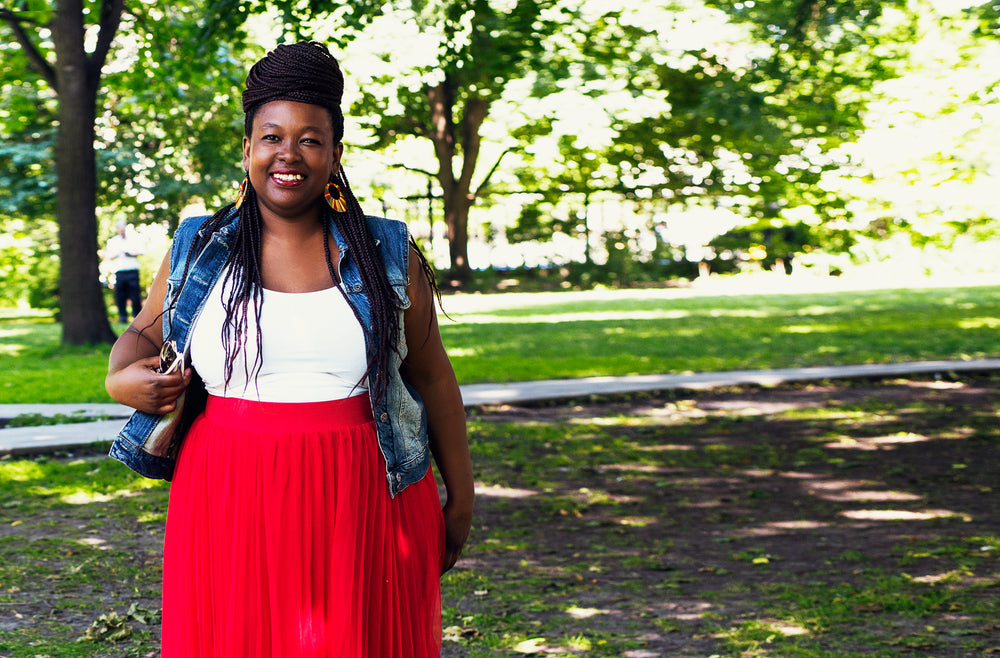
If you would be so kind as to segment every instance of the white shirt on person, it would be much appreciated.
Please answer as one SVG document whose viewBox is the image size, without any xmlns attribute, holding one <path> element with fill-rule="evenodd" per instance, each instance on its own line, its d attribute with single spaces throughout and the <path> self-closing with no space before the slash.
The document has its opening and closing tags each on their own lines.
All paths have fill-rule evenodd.
<svg viewBox="0 0 1000 658">
<path fill-rule="evenodd" d="M 109 269 L 113 272 L 132 270 L 138 270 L 140 266 L 137 256 L 144 253 L 144 247 L 141 241 L 136 236 L 126 232 L 125 237 L 117 234 L 108 240 L 105 250 L 105 258 L 109 265 Z"/>
<path fill-rule="evenodd" d="M 260 324 L 262 340 L 261 367 L 254 377 L 254 366 L 258 351 L 257 325 L 252 302 L 247 307 L 247 334 L 244 350 L 235 357 L 230 383 L 226 386 L 224 371 L 226 357 L 221 334 L 226 317 L 225 304 L 229 297 L 228 288 L 223 288 L 224 272 L 219 278 L 191 332 L 189 344 L 192 365 L 204 381 L 209 394 L 222 397 L 232 397 L 269 402 L 312 402 L 341 399 L 367 392 L 364 376 L 367 366 L 365 338 L 361 326 L 343 294 L 337 287 L 312 292 L 290 293 L 264 290 Z M 231 342 L 235 340 L 231 326 L 229 332 Z"/>
</svg>

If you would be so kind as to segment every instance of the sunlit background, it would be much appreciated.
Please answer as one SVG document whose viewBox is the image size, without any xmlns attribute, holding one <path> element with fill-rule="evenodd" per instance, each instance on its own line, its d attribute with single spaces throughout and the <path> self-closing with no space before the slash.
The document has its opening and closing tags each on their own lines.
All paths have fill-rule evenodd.
<svg viewBox="0 0 1000 658">
<path fill-rule="evenodd" d="M 277 4 L 258 14 L 239 3 L 219 3 L 236 17 L 205 19 L 194 4 L 147 1 L 125 12 L 104 72 L 97 117 L 99 242 L 103 244 L 117 219 L 126 218 L 148 245 L 143 274 L 148 281 L 180 217 L 213 210 L 233 198 L 239 179 L 238 147 L 242 132 L 238 92 L 246 66 L 280 41 L 312 37 L 330 44 L 347 74 L 348 124 L 344 162 L 367 213 L 405 219 L 443 273 L 457 265 L 449 248 L 448 202 L 439 171 L 469 172 L 467 265 L 477 272 L 557 271 L 566 288 L 701 283 L 736 275 L 779 274 L 787 284 L 830 277 L 898 286 L 929 277 L 972 282 L 997 275 L 1000 137 L 998 4 L 971 0 L 856 3 L 853 10 L 822 2 L 808 21 L 790 15 L 780 2 L 569 0 L 547 4 L 502 0 L 466 7 L 453 3 L 391 3 L 358 26 L 343 7 L 325 14 L 306 2 Z M 11 64 L 1 77 L 0 138 L 0 269 L 2 305 L 36 305 L 58 269 L 53 167 L 55 94 L 37 79 L 16 39 L 5 39 L 0 52 Z M 444 162 L 429 137 L 428 90 L 454 82 L 455 152 Z M 488 107 L 474 146 L 460 126 L 477 98 Z M 213 20 L 219 22 L 215 50 L 188 44 Z M 40 28 L 34 38 L 41 51 L 52 44 L 50 31 Z M 87 48 L 93 51 L 100 31 L 87 30 Z M 194 52 L 210 58 L 204 62 L 185 61 Z M 531 9 L 530 28 L 517 21 Z"/>
</svg>

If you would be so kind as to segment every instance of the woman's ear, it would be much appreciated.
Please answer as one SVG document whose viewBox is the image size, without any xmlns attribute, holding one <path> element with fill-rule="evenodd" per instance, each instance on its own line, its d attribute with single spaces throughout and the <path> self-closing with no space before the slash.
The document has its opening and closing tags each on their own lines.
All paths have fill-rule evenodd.
<svg viewBox="0 0 1000 658">
<path fill-rule="evenodd" d="M 248 171 L 249 167 L 250 151 L 250 141 L 249 137 L 245 136 L 243 138 L 243 149 L 242 166 L 245 171 Z"/>
<path fill-rule="evenodd" d="M 342 142 L 338 142 L 334 148 L 333 153 L 333 160 L 332 164 L 331 175 L 337 174 L 340 168 L 344 147 Z"/>
</svg>

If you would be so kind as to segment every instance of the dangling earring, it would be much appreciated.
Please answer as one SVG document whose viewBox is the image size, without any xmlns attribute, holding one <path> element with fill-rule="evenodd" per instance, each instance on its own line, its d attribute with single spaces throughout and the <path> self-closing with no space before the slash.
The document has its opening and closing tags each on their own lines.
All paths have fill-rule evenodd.
<svg viewBox="0 0 1000 658">
<path fill-rule="evenodd" d="M 326 186 L 324 194 L 326 201 L 332 210 L 338 213 L 346 213 L 347 209 L 346 199 L 340 188 L 332 179 Z"/>
<path fill-rule="evenodd" d="M 248 174 L 244 179 L 240 185 L 237 197 L 234 205 L 234 209 L 239 209 L 243 202 L 245 198 L 249 180 Z"/>
</svg>

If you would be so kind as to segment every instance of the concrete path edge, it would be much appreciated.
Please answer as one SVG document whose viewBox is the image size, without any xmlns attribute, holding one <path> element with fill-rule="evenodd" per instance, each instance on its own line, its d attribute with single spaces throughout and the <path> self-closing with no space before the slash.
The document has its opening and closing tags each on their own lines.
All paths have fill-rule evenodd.
<svg viewBox="0 0 1000 658">
<path fill-rule="evenodd" d="M 620 377 L 601 377 L 492 384 L 474 384 L 461 386 L 466 407 L 522 403 L 662 390 L 702 390 L 735 385 L 753 385 L 772 386 L 787 382 L 834 379 L 879 378 L 933 374 L 1000 370 L 1000 358 L 958 361 L 931 361 L 891 364 L 873 364 L 786 369 L 737 371 Z M 132 410 L 120 404 L 72 404 L 38 405 L 0 405 L 0 418 L 9 419 L 22 415 L 100 417 L 101 421 L 0 429 L 0 455 L 35 454 L 69 449 L 78 446 L 113 440 Z"/>
</svg>

